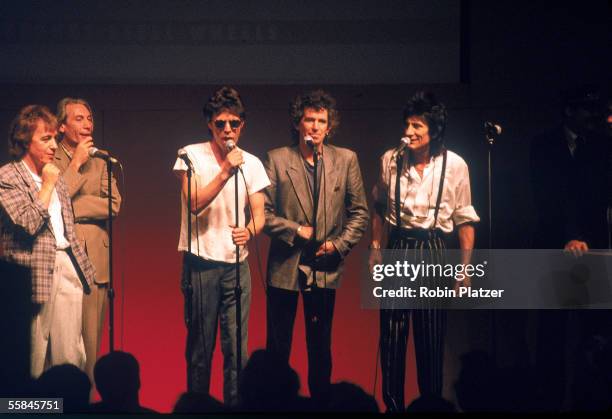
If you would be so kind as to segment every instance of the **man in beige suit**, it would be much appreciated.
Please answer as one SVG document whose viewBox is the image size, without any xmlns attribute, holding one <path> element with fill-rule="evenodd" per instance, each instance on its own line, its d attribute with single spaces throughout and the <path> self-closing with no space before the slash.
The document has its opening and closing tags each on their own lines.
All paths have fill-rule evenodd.
<svg viewBox="0 0 612 419">
<path fill-rule="evenodd" d="M 86 372 L 93 383 L 93 369 L 97 358 L 108 296 L 109 268 L 109 255 L 107 226 L 108 212 L 108 180 L 105 160 L 89 157 L 88 151 L 94 144 L 92 138 L 94 123 L 90 105 L 84 99 L 64 98 L 58 104 L 57 111 L 59 145 L 55 153 L 54 164 L 61 169 L 63 178 L 68 187 L 74 210 L 76 233 L 77 237 L 85 249 L 96 270 L 96 280 L 91 293 L 83 298 L 83 335 L 86 353 Z M 113 216 L 118 215 L 121 199 L 114 177 L 112 183 L 112 206 Z"/>
</svg>

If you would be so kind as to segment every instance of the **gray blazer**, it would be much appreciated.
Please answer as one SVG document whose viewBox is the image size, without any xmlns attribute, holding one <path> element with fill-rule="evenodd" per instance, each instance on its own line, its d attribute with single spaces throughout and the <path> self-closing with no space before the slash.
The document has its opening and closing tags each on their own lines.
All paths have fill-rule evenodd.
<svg viewBox="0 0 612 419">
<path fill-rule="evenodd" d="M 310 244 L 304 242 L 296 233 L 300 225 L 312 225 L 313 199 L 302 157 L 297 146 L 287 146 L 269 151 L 264 164 L 271 185 L 264 190 L 266 223 L 264 230 L 271 238 L 267 272 L 267 281 L 270 286 L 290 290 L 299 290 L 298 278 L 300 270 L 304 273 L 303 277 L 312 280 L 311 267 L 300 258 Z M 369 218 L 366 197 L 358 161 L 355 152 L 339 147 L 324 145 L 322 158 L 323 166 L 317 216 L 317 242 L 331 240 L 340 254 L 338 258 L 329 258 L 326 262 L 317 267 L 317 286 L 335 289 L 339 287 L 344 259 L 352 248 L 360 239 L 367 228 Z"/>
</svg>

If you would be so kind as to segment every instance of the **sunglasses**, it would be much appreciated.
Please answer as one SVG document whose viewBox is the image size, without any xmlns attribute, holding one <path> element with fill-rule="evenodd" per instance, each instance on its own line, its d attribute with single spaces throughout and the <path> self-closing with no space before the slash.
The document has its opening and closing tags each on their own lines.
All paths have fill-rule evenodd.
<svg viewBox="0 0 612 419">
<path fill-rule="evenodd" d="M 229 123 L 231 129 L 236 129 L 240 127 L 243 121 L 239 120 L 215 120 L 214 122 L 214 126 L 218 129 L 220 130 L 225 128 L 226 123 Z"/>
</svg>

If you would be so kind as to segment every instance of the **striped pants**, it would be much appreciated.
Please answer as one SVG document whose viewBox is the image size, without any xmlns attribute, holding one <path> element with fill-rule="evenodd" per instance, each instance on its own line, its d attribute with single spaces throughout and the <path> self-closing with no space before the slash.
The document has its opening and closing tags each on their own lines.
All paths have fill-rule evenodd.
<svg viewBox="0 0 612 419">
<path fill-rule="evenodd" d="M 405 411 L 404 392 L 407 343 L 411 316 L 413 322 L 418 385 L 421 395 L 434 395 L 441 396 L 443 367 L 444 341 L 446 322 L 446 311 L 437 308 L 434 302 L 428 300 L 418 303 L 418 309 L 381 309 L 380 314 L 380 346 L 383 400 L 389 412 L 401 412 Z M 419 263 L 423 260 L 427 263 L 443 263 L 445 244 L 440 234 L 431 234 L 425 230 L 402 230 L 402 232 L 392 233 L 387 248 L 401 250 L 395 254 L 406 260 Z"/>
</svg>

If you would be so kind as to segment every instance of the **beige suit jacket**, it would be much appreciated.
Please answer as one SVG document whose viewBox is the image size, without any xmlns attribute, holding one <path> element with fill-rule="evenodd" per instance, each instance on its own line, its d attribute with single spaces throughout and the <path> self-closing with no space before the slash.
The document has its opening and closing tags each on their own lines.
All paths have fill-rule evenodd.
<svg viewBox="0 0 612 419">
<path fill-rule="evenodd" d="M 109 264 L 107 222 L 108 216 L 108 186 L 106 164 L 102 159 L 91 158 L 82 166 L 78 172 L 68 167 L 72 158 L 67 153 L 61 143 L 56 152 L 54 163 L 61 170 L 63 178 L 67 185 L 74 211 L 76 236 L 84 247 L 90 259 L 96 270 L 96 283 L 107 283 L 109 279 Z M 121 198 L 113 175 L 111 179 L 112 187 L 112 211 L 114 218 L 120 212 Z"/>
</svg>

